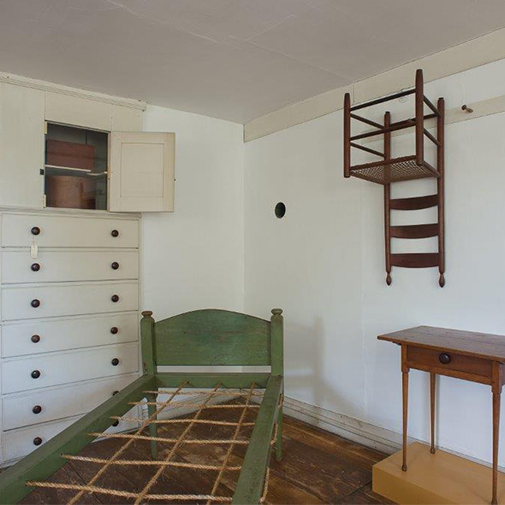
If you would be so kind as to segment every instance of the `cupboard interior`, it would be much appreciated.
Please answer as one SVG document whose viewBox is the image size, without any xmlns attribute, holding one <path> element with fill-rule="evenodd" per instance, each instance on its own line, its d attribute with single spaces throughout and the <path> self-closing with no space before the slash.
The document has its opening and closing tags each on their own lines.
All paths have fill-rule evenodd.
<svg viewBox="0 0 505 505">
<path fill-rule="evenodd" d="M 45 159 L 44 180 L 46 207 L 59 208 L 107 210 L 108 145 L 109 137 L 107 132 L 88 129 L 48 122 L 45 141 Z"/>
</svg>

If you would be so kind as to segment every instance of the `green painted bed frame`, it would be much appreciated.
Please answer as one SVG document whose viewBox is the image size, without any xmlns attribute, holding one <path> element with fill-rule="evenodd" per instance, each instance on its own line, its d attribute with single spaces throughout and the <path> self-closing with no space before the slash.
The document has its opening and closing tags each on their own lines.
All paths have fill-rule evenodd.
<svg viewBox="0 0 505 505">
<path fill-rule="evenodd" d="M 36 450 L 0 474 L 0 504 L 16 503 L 36 488 L 26 486 L 24 482 L 45 480 L 66 463 L 61 454 L 76 454 L 91 442 L 90 432 L 102 432 L 111 426 L 111 416 L 121 416 L 131 409 L 129 402 L 139 401 L 148 396 L 143 391 L 161 388 L 175 388 L 187 380 L 194 388 L 211 388 L 220 383 L 222 388 L 250 388 L 253 383 L 265 390 L 233 498 L 233 504 L 251 504 L 260 502 L 276 421 L 278 426 L 275 448 L 276 459 L 282 458 L 283 337 L 283 318 L 281 309 L 273 309 L 270 321 L 235 312 L 209 309 L 190 312 L 155 322 L 150 311 L 142 312 L 141 333 L 143 375 L 111 398 L 80 419 Z M 270 373 L 161 373 L 156 370 L 158 366 L 182 366 L 270 366 Z M 151 435 L 156 435 L 156 423 L 149 426 Z M 156 457 L 156 446 L 152 445 L 153 457 Z M 154 406 L 149 406 L 149 414 L 153 413 Z"/>
</svg>

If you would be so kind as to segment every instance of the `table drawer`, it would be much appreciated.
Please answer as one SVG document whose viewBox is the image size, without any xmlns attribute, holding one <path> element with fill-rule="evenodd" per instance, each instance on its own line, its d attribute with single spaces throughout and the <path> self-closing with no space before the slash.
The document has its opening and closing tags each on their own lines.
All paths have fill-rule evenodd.
<svg viewBox="0 0 505 505">
<path fill-rule="evenodd" d="M 46 442 L 77 421 L 82 416 L 78 416 L 69 419 L 18 429 L 3 433 L 2 437 L 3 453 L 3 457 L 4 461 L 11 461 L 25 456 L 44 444 Z M 109 428 L 106 432 L 121 432 L 135 428 L 139 424 L 121 420 L 117 426 Z M 127 413 L 124 417 L 138 417 L 138 408 L 135 407 Z M 39 442 L 36 438 L 40 438 L 40 444 L 35 446 L 35 442 Z"/>
<path fill-rule="evenodd" d="M 131 343 L 62 353 L 33 356 L 17 359 L 4 360 L 2 364 L 2 392 L 6 394 L 54 386 L 69 383 L 136 372 L 138 371 L 138 343 Z"/>
<path fill-rule="evenodd" d="M 10 357 L 76 349 L 87 347 L 138 341 L 139 319 L 138 312 L 108 315 L 102 315 L 90 317 L 77 317 L 68 319 L 35 321 L 27 323 L 7 323 L 2 327 L 1 350 L 1 357 Z"/>
<path fill-rule="evenodd" d="M 37 259 L 32 259 L 29 250 L 4 250 L 2 254 L 1 268 L 3 284 L 16 283 L 30 283 L 109 280 L 138 279 L 138 250 L 127 251 L 121 250 L 112 251 L 52 250 L 40 249 Z"/>
<path fill-rule="evenodd" d="M 445 369 L 448 375 L 457 375 L 453 373 L 466 374 L 491 379 L 492 375 L 492 362 L 488 360 L 476 357 L 472 357 L 447 350 L 448 351 L 439 351 L 435 350 L 409 346 L 407 349 L 407 365 L 413 368 L 419 368 L 424 370 L 442 374 Z"/>
<path fill-rule="evenodd" d="M 137 282 L 110 283 L 90 284 L 69 284 L 48 286 L 6 287 L 2 289 L 2 317 L 3 321 L 12 320 L 77 315 L 138 310 L 138 286 Z"/>
<path fill-rule="evenodd" d="M 138 220 L 101 218 L 74 216 L 66 216 L 31 214 L 14 214 L 4 213 L 2 217 L 2 247 L 28 247 L 34 242 L 40 247 L 77 247 L 138 248 Z"/>
<path fill-rule="evenodd" d="M 41 390 L 21 396 L 19 394 L 4 396 L 2 402 L 3 410 L 3 431 L 56 420 L 87 413 L 111 397 L 117 391 L 122 389 L 135 380 L 139 376 L 134 375 L 122 376 L 111 379 L 82 383 L 64 387 Z"/>
</svg>

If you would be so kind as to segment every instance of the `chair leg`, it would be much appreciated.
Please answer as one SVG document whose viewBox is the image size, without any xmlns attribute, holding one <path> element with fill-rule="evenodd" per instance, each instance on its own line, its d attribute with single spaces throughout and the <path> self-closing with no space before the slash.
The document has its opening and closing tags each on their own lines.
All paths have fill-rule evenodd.
<svg viewBox="0 0 505 505">
<path fill-rule="evenodd" d="M 276 460 L 279 461 L 282 459 L 282 447 L 283 425 L 283 417 L 282 404 L 279 408 L 277 423 L 277 435 L 275 443 L 275 452 Z"/>
<path fill-rule="evenodd" d="M 151 439 L 151 449 L 152 459 L 155 460 L 157 459 L 157 441 Z M 151 437 L 157 437 L 157 423 L 149 423 L 149 432 Z M 156 409 L 156 405 L 148 405 L 148 417 L 151 417 L 155 413 Z M 156 402 L 156 395 L 148 395 L 147 398 L 149 402 Z"/>
</svg>

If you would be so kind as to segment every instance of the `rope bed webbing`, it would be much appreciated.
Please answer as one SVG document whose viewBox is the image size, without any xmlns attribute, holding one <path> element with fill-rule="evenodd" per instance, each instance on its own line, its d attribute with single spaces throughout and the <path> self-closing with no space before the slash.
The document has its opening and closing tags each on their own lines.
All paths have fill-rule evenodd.
<svg viewBox="0 0 505 505">
<path fill-rule="evenodd" d="M 111 420 L 122 420 L 142 423 L 133 433 L 88 433 L 91 437 L 126 440 L 109 459 L 67 454 L 60 455 L 66 460 L 91 464 L 103 465 L 86 484 L 72 484 L 53 482 L 39 482 L 29 481 L 25 485 L 42 488 L 78 491 L 68 503 L 74 505 L 85 493 L 95 493 L 131 499 L 138 505 L 150 500 L 176 501 L 206 501 L 207 505 L 220 502 L 231 502 L 233 497 L 217 495 L 225 472 L 230 471 L 237 472 L 241 470 L 241 465 L 230 465 L 235 446 L 248 446 L 249 441 L 239 438 L 242 428 L 254 426 L 254 422 L 245 421 L 247 414 L 251 412 L 257 413 L 260 405 L 250 403 L 255 398 L 263 395 L 255 391 L 255 384 L 245 393 L 230 395 L 230 390 L 222 389 L 219 383 L 211 390 L 198 392 L 204 396 L 203 402 L 179 405 L 173 401 L 177 396 L 185 394 L 195 395 L 195 391 L 188 392 L 182 391 L 189 384 L 185 382 L 178 388 L 172 391 L 143 391 L 146 395 L 170 395 L 165 402 L 155 401 L 129 402 L 130 405 L 156 405 L 155 411 L 145 419 L 111 416 Z M 160 478 L 168 468 L 174 468 L 202 471 L 216 471 L 217 475 L 213 481 L 211 493 L 207 494 L 160 494 L 153 491 Z M 110 489 L 98 484 L 98 480 L 109 468 L 121 466 L 152 468 L 157 470 L 139 492 Z M 183 444 L 196 445 L 223 445 L 227 447 L 223 460 L 215 464 L 203 464 L 173 460 L 177 451 Z M 132 460 L 119 457 L 136 441 L 162 442 L 173 445 L 162 460 Z M 206 425 L 210 427 L 229 427 L 234 428 L 230 438 L 207 439 L 203 438 L 188 438 L 190 432 L 194 427 Z M 212 408 L 241 409 L 239 421 L 227 421 L 199 418 L 202 414 Z M 166 425 L 185 426 L 178 438 L 169 438 L 141 434 L 151 425 Z M 190 417 L 181 419 L 156 419 L 169 406 L 171 411 L 190 406 L 195 407 L 196 411 Z M 218 396 L 244 397 L 244 402 L 239 404 L 208 404 Z M 268 490 L 270 476 L 268 468 L 265 477 L 261 502 L 265 500 Z M 275 444 L 278 427 L 276 423 L 273 437 L 269 444 Z"/>
</svg>

